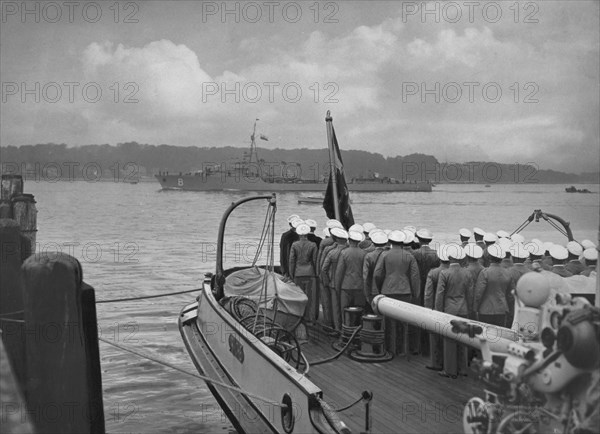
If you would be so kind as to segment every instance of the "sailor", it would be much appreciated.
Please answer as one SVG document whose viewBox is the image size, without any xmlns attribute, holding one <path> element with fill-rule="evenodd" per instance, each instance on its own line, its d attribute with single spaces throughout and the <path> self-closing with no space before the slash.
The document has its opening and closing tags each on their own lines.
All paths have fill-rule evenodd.
<svg viewBox="0 0 600 434">
<path fill-rule="evenodd" d="M 416 238 L 418 239 L 420 246 L 418 250 L 414 250 L 413 254 L 417 262 L 420 274 L 420 286 L 418 298 L 415 303 L 424 306 L 424 292 L 428 274 L 430 270 L 439 266 L 439 259 L 435 250 L 432 249 L 429 245 L 433 238 L 433 234 L 427 229 L 422 228 L 416 232 Z M 429 350 L 429 339 L 428 335 L 425 331 L 418 329 L 420 349 L 420 353 L 424 355 L 428 354 Z"/>
<path fill-rule="evenodd" d="M 524 264 L 528 269 L 532 270 L 539 270 L 543 269 L 541 262 L 544 252 L 544 247 L 542 241 L 538 239 L 533 239 L 524 245 L 526 249 L 529 253 L 529 257 L 525 260 Z"/>
<path fill-rule="evenodd" d="M 339 333 L 341 330 L 341 313 L 339 305 L 339 294 L 336 290 L 336 271 L 339 258 L 342 250 L 346 248 L 348 237 L 348 233 L 343 229 L 335 227 L 330 230 L 331 235 L 335 242 L 326 253 L 321 272 L 321 276 L 324 287 L 322 302 L 324 314 L 324 321 L 327 326 L 333 324 L 333 328 Z"/>
<path fill-rule="evenodd" d="M 460 263 L 466 255 L 463 248 L 457 244 L 449 244 L 445 246 L 450 263 L 449 268 L 440 272 L 435 299 L 435 310 L 460 317 L 468 318 L 472 308 L 471 303 L 473 299 L 474 284 L 471 273 L 466 269 L 461 267 Z M 443 342 L 443 363 L 444 371 L 440 372 L 441 376 L 456 378 L 460 372 L 466 371 L 466 351 L 462 345 L 457 345 L 455 340 L 444 337 Z"/>
<path fill-rule="evenodd" d="M 583 264 L 579 259 L 583 252 L 583 248 L 578 242 L 574 241 L 570 241 L 567 245 L 568 256 L 567 263 L 564 268 L 573 274 L 573 275 L 577 275 L 584 271 L 586 267 Z"/>
<path fill-rule="evenodd" d="M 572 273 L 565 268 L 565 263 L 568 257 L 568 251 L 565 247 L 556 244 L 551 247 L 549 252 L 552 259 L 552 267 L 551 271 L 556 274 L 562 277 L 569 277 L 573 275 Z"/>
<path fill-rule="evenodd" d="M 476 228 L 473 228 L 474 239 L 476 244 L 478 245 L 483 249 L 485 249 L 485 244 L 483 240 L 484 237 L 486 233 L 484 230 L 478 227 L 474 227 Z"/>
<path fill-rule="evenodd" d="M 317 222 L 312 219 L 308 219 L 304 222 L 310 227 L 310 232 L 307 236 L 307 239 L 312 242 L 316 244 L 318 249 L 322 240 L 322 238 L 315 234 L 315 233 L 317 226 Z"/>
<path fill-rule="evenodd" d="M 544 255 L 541 261 L 542 268 L 547 271 L 551 271 L 553 263 L 552 258 L 550 254 L 550 251 L 554 244 L 551 242 L 544 242 L 543 245 L 544 251 Z"/>
<path fill-rule="evenodd" d="M 500 246 L 505 252 L 505 257 L 501 262 L 501 266 L 506 269 L 510 268 L 513 264 L 510 250 L 513 244 L 513 243 L 509 238 L 503 237 L 504 238 L 499 238 L 497 242 Z"/>
<path fill-rule="evenodd" d="M 374 275 L 376 286 L 379 293 L 400 301 L 411 303 L 417 298 L 420 286 L 420 277 L 417 263 L 413 255 L 402 248 L 406 235 L 403 231 L 393 230 L 388 237 L 391 248 L 383 253 L 376 265 Z M 385 318 L 386 347 L 394 354 L 400 353 L 403 344 L 408 352 L 414 350 L 414 334 L 410 331 L 408 326 L 403 326 L 400 322 Z M 405 339 L 402 343 L 403 334 Z"/>
<path fill-rule="evenodd" d="M 369 307 L 373 299 L 379 293 L 375 284 L 374 283 L 374 272 L 376 264 L 384 251 L 387 250 L 388 236 L 381 230 L 374 229 L 370 233 L 370 238 L 374 247 L 373 251 L 366 253 L 364 258 L 362 271 L 363 275 L 364 289 L 364 294 Z"/>
<path fill-rule="evenodd" d="M 449 267 L 449 259 L 447 256 L 447 250 L 443 244 L 438 247 L 436 254 L 440 260 L 440 266 L 430 270 L 427 276 L 424 292 L 424 307 L 434 309 L 435 307 L 435 300 L 439 278 L 441 271 Z M 443 349 L 442 345 L 443 340 L 441 335 L 437 333 L 429 333 L 430 345 L 430 363 L 425 368 L 436 371 L 442 371 L 443 367 L 443 358 L 442 360 Z"/>
<path fill-rule="evenodd" d="M 404 240 L 402 243 L 402 248 L 408 253 L 412 255 L 414 252 L 412 248 L 413 240 L 414 242 L 415 237 L 414 233 L 409 230 L 405 229 L 401 232 L 404 232 L 405 236 Z"/>
<path fill-rule="evenodd" d="M 503 230 L 498 230 L 496 233 L 498 239 L 505 238 L 510 238 L 510 234 L 507 232 Z"/>
<path fill-rule="evenodd" d="M 287 221 L 289 225 L 289 230 L 285 232 L 281 235 L 280 244 L 280 258 L 281 274 L 285 276 L 289 276 L 288 266 L 289 264 L 289 252 L 292 244 L 299 239 L 298 235 L 296 234 L 295 229 L 293 222 L 297 220 L 301 221 L 298 215 L 294 214 L 288 217 Z"/>
<path fill-rule="evenodd" d="M 589 248 L 596 248 L 596 247 L 595 243 L 590 240 L 586 239 L 583 239 L 580 244 L 584 250 L 584 251 Z"/>
<path fill-rule="evenodd" d="M 373 223 L 367 222 L 362 225 L 363 227 L 363 233 L 365 237 L 365 239 L 358 246 L 367 252 L 370 252 L 374 250 L 375 250 L 375 246 L 373 244 L 371 239 L 370 238 L 369 233 L 374 229 L 376 229 L 376 227 Z"/>
<path fill-rule="evenodd" d="M 349 246 L 340 253 L 336 271 L 336 289 L 340 296 L 340 313 L 343 317 L 344 308 L 352 306 L 359 307 L 365 309 L 366 301 L 364 293 L 363 266 L 364 259 L 366 252 L 358 246 L 364 239 L 363 231 L 356 231 L 352 230 L 348 232 L 349 238 L 348 242 Z"/>
<path fill-rule="evenodd" d="M 319 246 L 317 261 L 318 270 L 317 271 L 319 274 L 322 267 L 322 263 L 324 259 L 324 254 L 326 249 L 334 245 L 335 243 L 334 239 L 331 237 L 322 240 Z M 329 232 L 333 227 L 343 228 L 342 224 L 338 221 L 334 219 L 331 219 L 326 222 L 326 228 Z"/>
<path fill-rule="evenodd" d="M 497 239 L 496 235 L 492 233 L 486 233 L 483 238 L 484 244 L 483 250 L 483 254 L 481 259 L 483 267 L 488 267 L 490 264 L 490 260 L 488 250 L 489 246 L 493 245 L 496 243 Z"/>
<path fill-rule="evenodd" d="M 473 282 L 477 282 L 480 273 L 484 268 L 479 261 L 483 254 L 483 249 L 475 243 L 468 243 L 464 248 L 467 264 L 466 269 L 470 272 L 472 276 Z M 473 302 L 471 300 L 471 305 Z"/>
<path fill-rule="evenodd" d="M 529 258 L 529 252 L 525 247 L 524 243 L 516 242 L 509 247 L 509 253 L 511 260 L 511 265 L 507 268 L 516 286 L 517 283 L 523 274 L 533 271 L 525 266 L 524 262 Z M 514 317 L 515 307 L 514 303 L 509 306 L 509 312 L 506 323 L 509 327 L 512 325 Z M 513 295 L 513 301 L 514 299 L 514 293 Z"/>
<path fill-rule="evenodd" d="M 476 314 L 479 321 L 485 322 L 497 326 L 504 327 L 506 322 L 506 315 L 509 311 L 509 306 L 513 304 L 514 300 L 513 291 L 515 288 L 515 283 L 507 269 L 500 267 L 500 263 L 506 254 L 499 245 L 493 244 L 488 247 L 490 266 L 482 270 L 479 274 L 475 287 L 473 310 Z"/>
<path fill-rule="evenodd" d="M 332 219 L 327 221 L 324 230 L 325 237 L 320 244 L 317 255 L 317 268 L 319 301 L 322 307 L 323 315 L 323 324 L 329 327 L 333 327 L 333 319 L 331 311 L 331 295 L 328 287 L 323 283 L 324 277 L 321 275 L 322 265 L 325 255 L 330 249 L 334 247 L 336 243 L 333 237 L 331 236 L 330 231 L 333 227 L 342 227 L 341 223 L 336 220 Z"/>
<path fill-rule="evenodd" d="M 472 236 L 471 231 L 465 228 L 460 228 L 459 233 L 461 244 L 464 247 L 468 244 L 471 237 Z"/>
<path fill-rule="evenodd" d="M 519 243 L 524 243 L 525 241 L 525 237 L 522 235 L 518 233 L 516 233 L 509 237 L 512 242 Z"/>
<path fill-rule="evenodd" d="M 586 265 L 586 269 L 579 274 L 589 277 L 596 274 L 597 261 L 598 257 L 598 251 L 595 247 L 591 247 L 584 250 L 583 255 Z"/>
<path fill-rule="evenodd" d="M 290 276 L 294 281 L 304 292 L 307 296 L 308 300 L 304 315 L 304 319 L 310 323 L 316 322 L 318 314 L 318 299 L 316 267 L 317 251 L 317 247 L 315 243 L 307 239 L 310 232 L 310 225 L 303 223 L 297 226 L 296 231 L 300 239 L 293 243 L 290 251 L 288 268 Z"/>
</svg>

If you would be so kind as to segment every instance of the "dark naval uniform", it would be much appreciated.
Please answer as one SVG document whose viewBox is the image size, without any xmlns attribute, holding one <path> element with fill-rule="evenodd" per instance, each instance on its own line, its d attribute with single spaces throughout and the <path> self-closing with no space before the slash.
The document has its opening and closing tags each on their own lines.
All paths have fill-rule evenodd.
<svg viewBox="0 0 600 434">
<path fill-rule="evenodd" d="M 435 301 L 435 310 L 464 318 L 468 317 L 471 310 L 471 300 L 473 299 L 474 283 L 471 273 L 467 270 L 461 267 L 459 263 L 451 263 L 448 269 L 442 270 L 439 276 Z M 453 339 L 443 338 L 443 364 L 445 373 L 450 376 L 457 376 L 459 372 L 466 370 L 466 352 L 464 347 L 457 344 Z"/>
<path fill-rule="evenodd" d="M 571 272 L 567 270 L 566 266 L 563 264 L 555 264 L 554 266 L 553 264 L 551 271 L 556 274 L 562 277 L 570 277 L 574 275 Z"/>
<path fill-rule="evenodd" d="M 404 302 L 412 303 L 417 299 L 420 286 L 420 277 L 417 263 L 413 255 L 399 246 L 394 246 L 389 250 L 384 252 L 377 263 L 374 273 L 375 282 L 379 293 Z M 410 334 L 406 325 L 406 332 L 403 333 L 404 326 L 400 322 L 385 318 L 386 336 L 386 346 L 393 353 L 398 353 L 402 347 L 402 343 L 408 351 L 414 350 L 414 338 L 414 334 Z M 410 341 L 401 343 L 403 334 Z"/>
<path fill-rule="evenodd" d="M 377 262 L 383 253 L 383 252 L 387 250 L 386 247 L 377 247 L 372 251 L 367 253 L 364 258 L 363 267 L 363 271 L 364 293 L 366 300 L 369 305 L 374 297 L 379 294 L 377 287 L 374 281 L 374 272 Z"/>
<path fill-rule="evenodd" d="M 308 235 L 307 233 L 307 239 L 317 245 L 317 247 L 318 249 L 322 241 L 322 238 L 318 236 L 313 233 L 309 233 Z"/>
<path fill-rule="evenodd" d="M 280 242 L 280 256 L 281 274 L 289 277 L 289 254 L 292 244 L 300 238 L 292 228 L 282 234 Z"/>
<path fill-rule="evenodd" d="M 360 307 L 364 309 L 366 302 L 364 294 L 363 264 L 366 252 L 358 246 L 349 246 L 342 251 L 339 258 L 336 271 L 336 290 L 340 297 L 340 315 L 343 317 L 344 308 L 352 306 Z"/>
<path fill-rule="evenodd" d="M 447 263 L 441 263 L 439 267 L 430 270 L 427 276 L 424 292 L 424 307 L 434 309 L 438 283 L 441 271 L 449 268 L 449 264 Z M 430 362 L 429 369 L 438 370 L 442 370 L 443 363 L 442 362 L 442 346 L 443 340 L 440 334 L 434 333 L 429 333 L 430 345 Z"/>
<path fill-rule="evenodd" d="M 375 247 L 370 239 L 366 238 L 364 240 L 360 242 L 358 246 L 366 252 L 368 252 L 367 253 L 372 251 L 375 250 Z"/>
<path fill-rule="evenodd" d="M 317 248 L 316 244 L 305 238 L 297 241 L 292 244 L 289 257 L 289 272 L 290 276 L 299 287 L 304 291 L 308 298 L 308 302 L 305 312 L 304 318 L 314 323 L 318 315 L 318 298 L 316 268 Z"/>
<path fill-rule="evenodd" d="M 582 273 L 586 268 L 581 261 L 577 259 L 572 259 L 574 260 L 570 260 L 565 266 L 565 269 L 570 272 L 574 275 L 578 275 Z"/>
<path fill-rule="evenodd" d="M 424 306 L 424 294 L 427 277 L 430 270 L 440 266 L 440 261 L 435 250 L 432 249 L 427 243 L 421 246 L 416 250 L 412 252 L 417 262 L 420 274 L 420 287 L 418 299 L 415 303 Z M 417 331 L 420 353 L 424 355 L 427 355 L 429 351 L 429 340 L 428 333 L 423 330 L 419 329 Z"/>
<path fill-rule="evenodd" d="M 336 274 L 339 257 L 342 251 L 346 246 L 337 243 L 327 251 L 325 259 L 324 258 L 321 274 L 325 289 L 323 290 L 329 292 L 329 297 L 323 297 L 324 304 L 329 304 L 329 306 L 323 306 L 324 312 L 324 320 L 327 325 L 333 324 L 333 326 L 337 331 L 341 331 L 341 314 L 339 304 L 340 300 L 339 295 L 336 290 Z"/>
<path fill-rule="evenodd" d="M 497 263 L 491 263 L 489 267 L 482 270 L 479 275 L 475 287 L 473 311 L 478 313 L 480 321 L 499 326 L 505 327 L 506 315 L 509 311 L 509 305 L 513 303 L 513 297 L 512 292 L 515 288 L 515 283 L 509 272 Z"/>
</svg>

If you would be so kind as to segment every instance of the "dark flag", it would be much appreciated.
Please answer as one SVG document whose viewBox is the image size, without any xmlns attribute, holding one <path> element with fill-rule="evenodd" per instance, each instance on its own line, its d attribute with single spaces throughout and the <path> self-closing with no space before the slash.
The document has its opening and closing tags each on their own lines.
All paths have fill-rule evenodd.
<svg viewBox="0 0 600 434">
<path fill-rule="evenodd" d="M 340 215 L 340 221 L 346 229 L 354 224 L 354 220 L 349 201 L 349 194 L 344 175 L 342 158 L 333 126 L 331 124 L 332 132 L 332 136 L 334 151 L 334 169 L 335 169 L 339 211 Z M 323 203 L 323 207 L 325 210 L 328 218 L 335 219 L 333 185 L 332 174 L 330 173 L 327 187 Z"/>
</svg>

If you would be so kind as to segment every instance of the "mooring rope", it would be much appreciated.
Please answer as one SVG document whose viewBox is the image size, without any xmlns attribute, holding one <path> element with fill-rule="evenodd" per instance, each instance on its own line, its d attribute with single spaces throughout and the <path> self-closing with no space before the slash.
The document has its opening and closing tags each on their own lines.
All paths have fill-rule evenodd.
<svg viewBox="0 0 600 434">
<path fill-rule="evenodd" d="M 197 289 L 167 293 L 155 295 L 145 296 L 126 298 L 106 300 L 100 300 L 96 301 L 96 304 L 107 303 L 127 301 L 130 301 L 155 298 L 188 293 L 199 291 L 201 290 L 197 288 Z"/>
<path fill-rule="evenodd" d="M 244 390 L 238 387 L 232 386 L 213 379 L 178 367 L 170 363 L 121 345 L 101 337 L 98 337 L 99 340 L 124 351 L 138 356 L 139 357 L 149 360 L 164 366 L 193 377 L 198 378 L 215 385 L 244 394 L 248 396 L 279 407 L 286 407 L 285 405 L 275 402 L 268 398 L 263 397 Z"/>
</svg>

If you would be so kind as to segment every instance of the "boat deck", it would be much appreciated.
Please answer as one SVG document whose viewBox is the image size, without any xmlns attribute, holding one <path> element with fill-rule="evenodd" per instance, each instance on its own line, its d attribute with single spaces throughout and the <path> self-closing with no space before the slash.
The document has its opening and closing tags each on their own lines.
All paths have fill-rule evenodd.
<svg viewBox="0 0 600 434">
<path fill-rule="evenodd" d="M 455 379 L 440 377 L 438 373 L 424 368 L 429 359 L 421 356 L 412 356 L 408 359 L 401 355 L 388 362 L 382 363 L 360 363 L 344 355 L 334 361 L 317 366 L 311 367 L 307 377 L 323 390 L 323 398 L 335 408 L 341 408 L 357 400 L 365 389 L 372 392 L 371 413 L 372 432 L 393 433 L 463 433 L 462 416 L 464 405 L 472 396 L 483 396 L 482 386 L 471 373 L 466 377 Z M 336 353 L 331 344 L 334 340 L 318 328 L 311 328 L 309 331 L 310 341 L 302 346 L 303 352 L 310 362 L 330 357 Z M 339 414 L 341 418 L 354 433 L 364 432 L 365 410 L 362 402 Z"/>
</svg>

